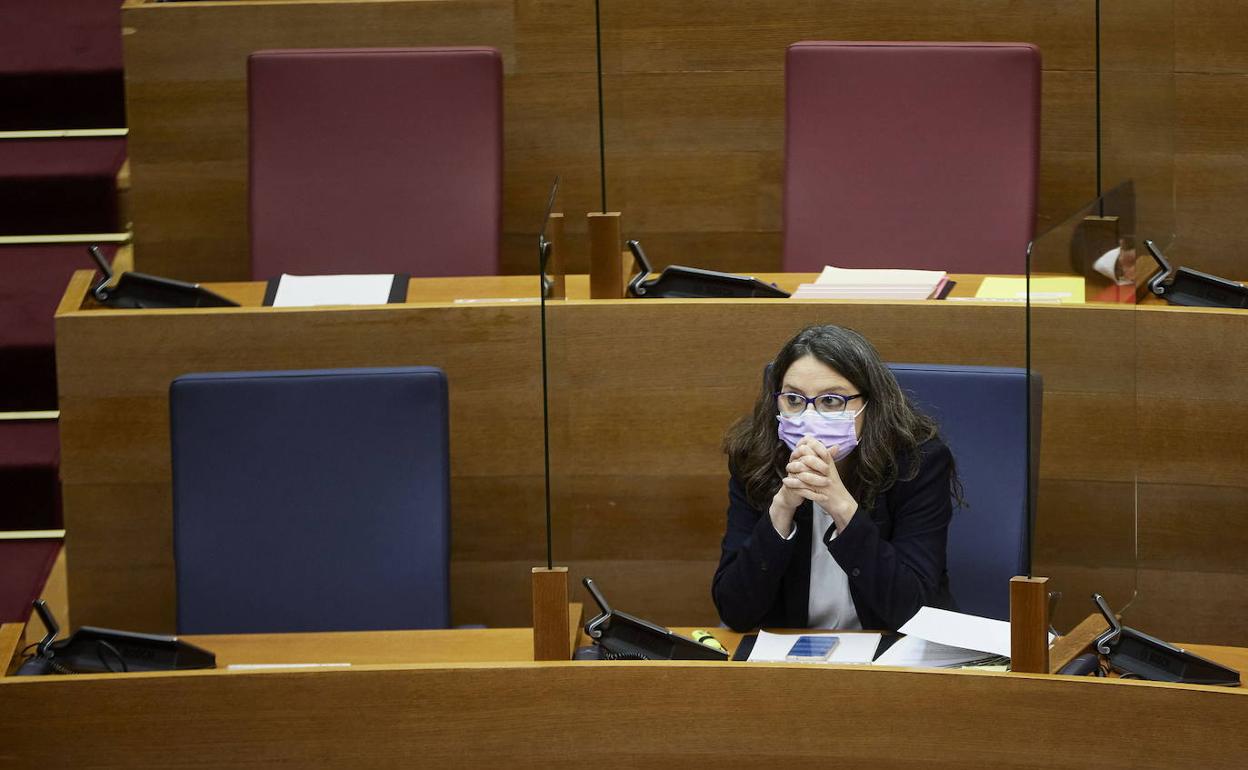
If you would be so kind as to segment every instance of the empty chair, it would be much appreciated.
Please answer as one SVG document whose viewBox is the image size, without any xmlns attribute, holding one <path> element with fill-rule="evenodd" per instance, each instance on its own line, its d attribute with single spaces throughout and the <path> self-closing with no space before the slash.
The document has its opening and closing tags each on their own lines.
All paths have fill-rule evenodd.
<svg viewBox="0 0 1248 770">
<path fill-rule="evenodd" d="M 1027 44 L 953 43 L 804 42 L 789 47 L 786 62 L 786 152 L 784 198 L 784 270 L 813 272 L 828 264 L 840 267 L 926 268 L 971 273 L 1024 273 L 1025 251 L 1034 229 L 1038 167 L 1040 115 L 1040 52 Z"/>
<path fill-rule="evenodd" d="M 960 611 L 1004 620 L 1009 618 L 1009 578 L 1027 574 L 1030 567 L 1029 543 L 1030 511 L 1034 506 L 1034 482 L 1029 488 L 1027 443 L 1028 381 L 1026 369 L 970 366 L 893 364 L 889 367 L 918 408 L 939 422 L 941 434 L 954 456 L 968 507 L 955 508 L 949 534 L 947 561 L 951 590 Z M 1037 375 L 1033 374 L 1031 407 L 1033 436 L 1039 436 L 1041 396 Z"/>
<path fill-rule="evenodd" d="M 406 273 L 425 276 L 497 274 L 501 229 L 502 151 L 502 70 L 500 54 L 492 48 L 441 48 L 261 51 L 249 57 L 251 265 L 253 278 L 268 279 L 283 273 Z"/>
<path fill-rule="evenodd" d="M 447 384 L 442 370 L 429 367 L 195 374 L 178 377 L 170 387 L 177 623 L 179 633 L 228 633 L 441 628 L 449 625 L 449 466 Z"/>
</svg>

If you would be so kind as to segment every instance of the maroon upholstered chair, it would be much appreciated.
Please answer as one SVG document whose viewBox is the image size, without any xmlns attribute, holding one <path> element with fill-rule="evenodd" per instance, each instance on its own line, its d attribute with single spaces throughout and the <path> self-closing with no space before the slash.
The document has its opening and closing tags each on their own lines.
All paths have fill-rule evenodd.
<svg viewBox="0 0 1248 770">
<path fill-rule="evenodd" d="M 1039 147 L 1040 52 L 1030 44 L 953 43 L 801 42 L 788 48 L 786 67 L 786 154 L 784 208 L 784 270 L 810 272 L 824 266 L 922 268 L 977 273 L 1020 273 L 1025 271 L 1025 250 L 1034 228 Z"/>
<path fill-rule="evenodd" d="M 249 59 L 251 260 L 253 278 L 266 279 L 282 273 L 408 273 L 426 276 L 494 274 L 498 269 L 501 226 L 502 132 L 502 58 L 493 48 L 444 48 L 262 51 Z"/>
</svg>

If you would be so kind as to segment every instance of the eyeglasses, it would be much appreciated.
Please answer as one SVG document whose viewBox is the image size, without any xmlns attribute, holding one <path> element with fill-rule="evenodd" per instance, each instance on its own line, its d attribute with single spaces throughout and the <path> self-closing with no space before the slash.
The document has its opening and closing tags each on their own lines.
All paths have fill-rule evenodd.
<svg viewBox="0 0 1248 770">
<path fill-rule="evenodd" d="M 846 396 L 831 393 L 823 394 L 813 397 L 808 397 L 798 393 L 788 392 L 777 392 L 775 396 L 778 410 L 781 415 L 793 417 L 802 414 L 810 404 L 814 404 L 817 413 L 824 416 L 832 416 L 844 413 L 847 405 L 851 400 L 864 398 L 861 394 Z"/>
</svg>

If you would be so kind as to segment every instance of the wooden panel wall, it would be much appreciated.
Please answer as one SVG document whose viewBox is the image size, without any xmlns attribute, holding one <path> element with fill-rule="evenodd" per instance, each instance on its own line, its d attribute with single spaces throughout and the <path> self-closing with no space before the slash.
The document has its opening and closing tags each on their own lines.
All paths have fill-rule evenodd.
<svg viewBox="0 0 1248 770">
<path fill-rule="evenodd" d="M 60 315 L 56 320 L 63 494 L 70 576 L 70 605 L 76 623 L 152 632 L 174 632 L 175 614 L 168 390 L 173 378 L 193 372 L 415 365 L 440 366 L 447 374 L 450 394 L 452 537 L 452 617 L 455 624 L 530 625 L 529 569 L 545 562 L 539 321 L 536 305 L 443 305 L 324 310 L 225 309 L 181 311 L 84 311 Z M 81 299 L 89 274 L 84 271 L 75 275 Z"/>
<path fill-rule="evenodd" d="M 602 5 L 608 208 L 625 212 L 626 233 L 644 238 L 659 265 L 674 260 L 756 272 L 774 270 L 779 265 L 783 132 L 783 58 L 786 45 L 800 39 L 1018 40 L 1040 44 L 1045 59 L 1039 225 L 1060 218 L 1095 193 L 1095 146 L 1092 0 L 1030 1 L 1005 4 L 988 0 L 853 2 L 815 5 L 787 0 L 681 4 L 616 0 Z M 160 4 L 129 0 L 124 13 L 133 213 L 139 269 L 200 280 L 241 280 L 247 275 L 245 58 L 260 48 L 458 44 L 496 45 L 504 54 L 506 78 L 504 271 L 528 272 L 546 183 L 555 172 L 564 175 L 563 209 L 570 213 L 569 270 L 585 269 L 584 212 L 601 207 L 593 4 L 582 0 L 354 0 Z"/>
<path fill-rule="evenodd" d="M 708 594 L 725 522 L 727 470 L 720 443 L 727 427 L 750 408 L 764 364 L 797 328 L 815 322 L 840 323 L 860 330 L 889 361 L 1025 366 L 1023 308 L 997 306 L 715 302 L 597 302 L 554 306 L 549 319 L 555 560 L 572 568 L 575 578 L 593 576 L 616 606 L 670 625 L 719 622 Z M 1242 518 L 1248 506 L 1248 458 L 1241 438 L 1248 429 L 1243 364 L 1248 358 L 1244 315 L 1230 311 L 1102 306 L 1032 308 L 1032 365 L 1044 382 L 1039 504 L 1033 571 L 1052 578 L 1051 588 L 1063 594 L 1054 614 L 1058 628 L 1068 629 L 1092 611 L 1090 594 L 1097 590 L 1119 608 L 1133 601 L 1127 620 L 1166 638 L 1211 643 L 1248 642 L 1248 568 L 1243 566 Z M 1226 337 L 1232 349 L 1219 351 L 1211 340 Z M 1190 394 L 1173 403 L 1170 393 Z"/>
<path fill-rule="evenodd" d="M 568 210 L 584 212 L 596 205 L 599 178 L 593 4 L 584 0 L 371 0 L 192 3 L 151 3 L 129 0 L 123 11 L 131 184 L 131 214 L 134 224 L 136 267 L 147 272 L 203 281 L 248 280 L 246 58 L 253 51 L 268 48 L 458 45 L 497 46 L 504 60 L 505 138 L 503 271 L 515 273 L 536 273 L 536 237 L 552 177 L 563 175 L 562 202 Z M 570 249 L 584 251 L 584 218 L 573 217 L 567 229 Z"/>
<path fill-rule="evenodd" d="M 727 463 L 720 447 L 725 430 L 754 404 L 765 364 L 797 329 L 812 323 L 838 323 L 866 334 L 888 361 L 1025 366 L 1023 307 L 997 305 L 876 303 L 599 301 L 548 307 L 552 482 L 555 561 L 571 567 L 574 581 L 591 575 L 616 608 L 668 625 L 719 623 L 710 595 L 711 578 L 719 558 L 727 504 Z"/>
<path fill-rule="evenodd" d="M 1177 237 L 1171 251 L 1179 263 L 1238 280 L 1248 276 L 1248 235 L 1235 225 L 1248 203 L 1248 173 L 1243 126 L 1248 117 L 1248 27 L 1242 3 L 1231 0 L 1134 0 L 1102 3 L 1103 175 L 1106 187 L 1126 178 L 1135 179 L 1140 192 L 1141 214 L 1158 232 L 1173 231 Z"/>
<path fill-rule="evenodd" d="M 1174 46 L 1172 0 L 1132 0 L 1101 3 L 1101 118 L 1102 188 L 1107 190 L 1130 179 L 1135 186 L 1138 234 L 1163 244 L 1170 240 L 1175 228 L 1175 117 Z"/>
<path fill-rule="evenodd" d="M 80 622 L 156 630 L 173 628 L 167 389 L 172 378 L 189 371 L 431 363 L 445 367 L 451 380 L 453 497 L 453 605 L 456 623 L 528 624 L 528 568 L 543 560 L 540 372 L 536 307 L 519 305 L 435 305 L 338 310 L 66 311 L 57 319 L 64 479 L 73 612 Z M 839 323 L 863 331 L 890 361 L 1025 366 L 1024 308 L 1006 305 L 733 301 L 571 301 L 548 307 L 555 562 L 599 580 L 615 605 L 669 625 L 717 623 L 708 592 L 722 534 L 727 474 L 720 444 L 723 433 L 752 404 L 763 366 L 794 330 L 809 323 Z M 1055 617 L 1063 628 L 1086 615 L 1093 589 L 1122 607 L 1140 587 L 1127 621 L 1170 639 L 1231 644 L 1248 638 L 1248 582 L 1241 523 L 1248 495 L 1244 478 L 1246 316 L 1234 311 L 1113 306 L 1035 307 L 1031 320 L 1033 365 L 1045 384 L 1035 569 L 1065 595 Z M 502 447 L 499 462 L 479 463 L 480 447 Z M 82 298 L 89 276 L 84 270 L 71 290 Z"/>
<path fill-rule="evenodd" d="M 780 269 L 784 140 L 784 58 L 787 45 L 800 40 L 965 40 L 1033 42 L 1041 47 L 1043 57 L 1042 136 L 1038 228 L 1059 220 L 1095 195 L 1095 17 L 1093 0 L 1026 0 L 1004 3 L 987 0 L 797 2 L 786 0 L 671 3 L 664 0 L 604 0 L 602 8 L 607 208 L 623 211 L 625 235 L 643 240 L 654 263 L 678 262 L 720 269 L 765 272 Z"/>
<path fill-rule="evenodd" d="M 1248 22 L 1242 3 L 1231 0 L 1198 0 L 1174 3 L 1175 153 L 1175 182 L 1178 205 L 1177 227 L 1182 244 L 1179 254 L 1191 266 L 1238 279 L 1248 277 L 1248 234 L 1237 226 L 1248 203 L 1248 160 L 1244 127 L 1248 118 Z"/>
<path fill-rule="evenodd" d="M 1248 579 L 1243 568 L 1244 532 L 1248 517 L 1248 458 L 1243 449 L 1248 420 L 1242 401 L 1243 321 L 1238 315 L 1211 311 L 1177 314 L 1148 309 L 1137 316 L 1139 504 L 1139 594 L 1126 619 L 1163 639 L 1189 638 L 1197 628 L 1203 638 L 1234 645 L 1248 640 L 1248 628 L 1238 621 L 1248 610 Z M 1125 179 L 1135 179 L 1141 232 L 1175 233 L 1172 255 L 1177 263 L 1236 279 L 1248 278 L 1248 235 L 1236 226 L 1248 204 L 1248 162 L 1244 154 L 1248 108 L 1248 27 L 1242 3 L 1229 0 L 1102 2 L 1103 178 L 1107 187 Z"/>
<path fill-rule="evenodd" d="M 1187 639 L 1198 628 L 1203 637 L 1220 644 L 1248 644 L 1248 564 L 1248 456 L 1248 339 L 1243 312 L 1216 310 L 1176 313 L 1148 308 L 1137 315 L 1138 360 L 1137 364 L 1139 475 L 1139 596 L 1128 619 L 1144 630 L 1167 639 Z M 1192 356 L 1199 349 L 1209 355 Z"/>
</svg>

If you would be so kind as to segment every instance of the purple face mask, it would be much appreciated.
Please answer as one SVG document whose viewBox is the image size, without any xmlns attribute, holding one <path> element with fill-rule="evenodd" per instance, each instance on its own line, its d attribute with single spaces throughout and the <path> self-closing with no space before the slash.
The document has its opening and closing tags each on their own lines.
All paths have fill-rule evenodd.
<svg viewBox="0 0 1248 770">
<path fill-rule="evenodd" d="M 862 411 L 854 412 L 847 411 L 834 417 L 824 416 L 810 409 L 791 418 L 778 414 L 778 436 L 790 450 L 794 450 L 799 440 L 806 436 L 814 438 L 832 451 L 834 462 L 842 459 L 855 449 L 858 443 L 855 417 Z"/>
</svg>

